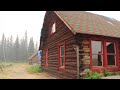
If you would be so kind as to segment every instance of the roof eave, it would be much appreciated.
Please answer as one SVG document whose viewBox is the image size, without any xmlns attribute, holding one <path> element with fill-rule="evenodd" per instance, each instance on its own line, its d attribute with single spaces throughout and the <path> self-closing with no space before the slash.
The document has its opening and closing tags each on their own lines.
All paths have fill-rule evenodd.
<svg viewBox="0 0 120 90">
<path fill-rule="evenodd" d="M 64 23 L 72 32 L 75 36 L 76 32 L 73 30 L 72 29 L 62 17 L 55 11 L 54 11 L 56 14 Z"/>
</svg>

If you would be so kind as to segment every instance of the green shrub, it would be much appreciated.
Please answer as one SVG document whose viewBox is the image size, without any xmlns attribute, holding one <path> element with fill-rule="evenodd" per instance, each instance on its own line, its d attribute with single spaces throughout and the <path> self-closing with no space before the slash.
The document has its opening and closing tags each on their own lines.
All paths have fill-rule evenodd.
<svg viewBox="0 0 120 90">
<path fill-rule="evenodd" d="M 116 75 L 120 75 L 120 72 L 112 72 L 107 71 L 103 72 L 104 76 L 109 76 Z"/>
<path fill-rule="evenodd" d="M 87 70 L 86 73 L 86 79 L 101 79 L 102 75 L 103 77 L 102 73 L 94 72 L 93 72 L 89 70 Z"/>
<path fill-rule="evenodd" d="M 32 66 L 28 68 L 27 67 L 27 72 L 32 73 L 38 73 L 42 72 L 42 67 L 41 67 L 38 65 L 34 65 Z"/>
<path fill-rule="evenodd" d="M 114 71 L 115 75 L 120 75 L 120 72 L 115 72 Z"/>
<path fill-rule="evenodd" d="M 116 73 L 114 72 L 104 71 L 103 73 L 105 77 L 108 76 L 116 75 Z"/>
</svg>

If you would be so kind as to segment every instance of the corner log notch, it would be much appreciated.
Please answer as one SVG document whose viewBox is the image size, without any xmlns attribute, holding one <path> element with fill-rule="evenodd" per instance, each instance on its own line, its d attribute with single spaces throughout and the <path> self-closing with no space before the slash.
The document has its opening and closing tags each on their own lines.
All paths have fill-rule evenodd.
<svg viewBox="0 0 120 90">
<path fill-rule="evenodd" d="M 90 44 L 89 39 L 86 39 L 82 37 L 82 34 L 81 36 L 79 35 L 77 36 L 76 37 L 76 44 L 77 42 L 76 48 L 77 62 L 77 79 L 82 78 L 85 76 L 84 70 L 86 69 L 90 69 Z"/>
<path fill-rule="evenodd" d="M 79 50 L 79 45 L 73 45 L 74 48 L 76 52 L 77 62 L 77 79 L 81 78 L 80 77 L 80 63 Z"/>
<path fill-rule="evenodd" d="M 85 73 L 84 72 L 85 69 L 90 69 L 90 44 L 89 40 L 85 39 L 87 40 L 80 41 L 80 45 L 79 43 L 80 47 L 79 51 L 80 63 L 80 77 L 84 77 Z"/>
</svg>

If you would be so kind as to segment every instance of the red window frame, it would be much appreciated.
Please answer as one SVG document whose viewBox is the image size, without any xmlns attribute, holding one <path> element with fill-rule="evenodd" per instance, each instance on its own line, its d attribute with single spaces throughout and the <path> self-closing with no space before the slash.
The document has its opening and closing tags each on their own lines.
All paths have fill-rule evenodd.
<svg viewBox="0 0 120 90">
<path fill-rule="evenodd" d="M 107 51 L 107 47 L 104 48 L 106 48 L 106 66 L 110 66 L 108 67 L 113 66 L 119 66 L 119 55 L 118 46 L 118 42 L 113 40 L 106 40 L 105 47 L 106 45 L 107 42 L 111 42 L 115 44 L 115 56 L 114 54 L 115 58 L 115 65 L 108 65 L 108 61 L 107 57 L 108 59 L 107 55 L 108 55 Z"/>
<path fill-rule="evenodd" d="M 103 50 L 104 52 L 103 47 L 103 42 L 100 40 L 94 39 L 96 40 L 91 40 L 90 42 L 91 48 L 90 52 L 91 50 L 90 54 L 91 52 L 91 66 L 94 67 L 102 67 L 103 65 L 104 57 Z M 102 58 L 102 65 L 100 66 L 93 66 L 92 63 L 93 65 L 92 60 L 93 55 L 99 55 L 99 54 L 93 54 L 92 51 L 92 41 L 100 41 L 101 42 L 102 50 L 101 48 L 102 52 L 100 55 L 103 57 Z"/>
<path fill-rule="evenodd" d="M 48 49 L 45 49 L 45 66 L 48 67 Z"/>
<path fill-rule="evenodd" d="M 59 43 L 58 46 L 58 70 L 65 70 L 65 66 L 66 58 L 66 51 L 65 42 L 61 42 L 63 43 Z M 62 67 L 61 64 L 61 47 L 64 47 L 64 65 Z"/>
<path fill-rule="evenodd" d="M 94 41 L 101 41 L 103 45 L 102 44 L 103 48 L 103 66 L 101 66 L 102 67 L 112 67 L 108 65 L 107 54 L 107 49 L 106 44 L 107 42 L 111 42 L 115 43 L 116 48 L 115 46 L 116 57 L 116 61 L 115 59 L 116 65 L 111 65 L 114 66 L 119 66 L 119 55 L 118 46 L 118 42 L 114 40 L 112 40 L 100 39 L 92 38 L 88 41 L 90 41 L 90 67 L 91 69 L 95 67 L 100 67 L 100 66 L 92 66 L 92 46 L 91 42 Z"/>
</svg>

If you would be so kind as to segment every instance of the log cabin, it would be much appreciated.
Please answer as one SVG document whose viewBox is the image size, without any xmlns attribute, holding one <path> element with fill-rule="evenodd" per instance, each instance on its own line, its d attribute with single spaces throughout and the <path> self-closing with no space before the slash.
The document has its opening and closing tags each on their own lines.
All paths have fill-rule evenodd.
<svg viewBox="0 0 120 90">
<path fill-rule="evenodd" d="M 38 52 L 36 52 L 28 58 L 29 62 L 29 64 L 38 64 L 39 63 L 38 56 Z"/>
<path fill-rule="evenodd" d="M 106 70 L 115 72 L 116 71 L 120 71 L 120 43 L 120 23 L 118 20 L 100 15 L 95 14 L 83 11 L 46 11 L 46 13 L 44 19 L 43 26 L 41 31 L 40 44 L 39 50 L 42 50 L 42 66 L 45 70 L 58 76 L 65 79 L 69 78 L 72 79 L 79 79 L 81 76 L 81 74 L 84 70 L 89 69 L 93 71 L 100 72 L 104 71 Z"/>
</svg>

